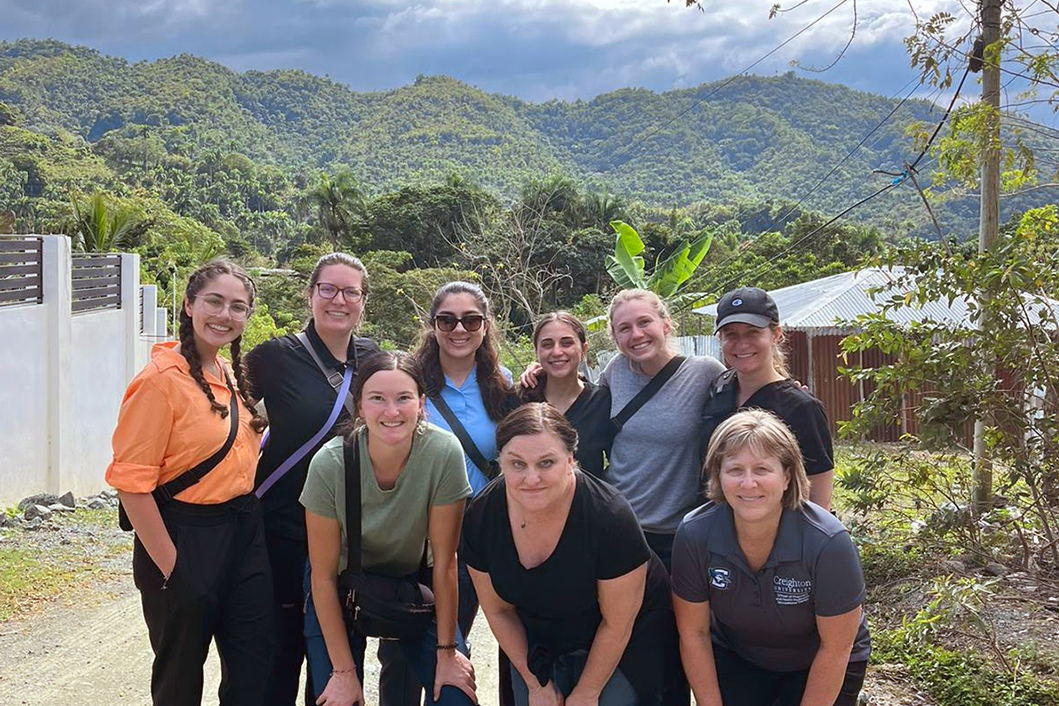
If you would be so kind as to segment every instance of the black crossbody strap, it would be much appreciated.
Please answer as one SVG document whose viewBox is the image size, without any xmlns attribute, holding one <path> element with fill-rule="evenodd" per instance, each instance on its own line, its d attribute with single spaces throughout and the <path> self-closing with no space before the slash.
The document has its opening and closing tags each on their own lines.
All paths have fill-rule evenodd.
<svg viewBox="0 0 1059 706">
<path fill-rule="evenodd" d="M 361 548 L 362 538 L 361 507 L 362 503 L 361 492 L 359 453 L 359 442 L 357 434 L 352 434 L 350 439 L 346 440 L 344 444 L 345 506 L 347 545 L 347 569 L 358 574 L 362 572 L 362 563 Z"/>
<path fill-rule="evenodd" d="M 152 492 L 157 504 L 161 505 L 170 501 L 177 495 L 197 483 L 226 457 L 233 445 L 238 432 L 239 420 L 238 397 L 227 370 L 223 368 L 223 372 L 230 395 L 229 417 L 230 421 L 229 433 L 222 447 L 208 458 L 174 479 L 158 487 Z"/>
<path fill-rule="evenodd" d="M 347 569 L 357 574 L 363 573 L 362 558 L 362 494 L 360 478 L 360 465 L 359 442 L 357 434 L 353 434 L 344 444 L 345 511 L 347 542 Z M 420 565 L 420 573 L 427 568 L 427 539 L 425 539 Z"/>
<path fill-rule="evenodd" d="M 648 401 L 655 395 L 658 391 L 677 371 L 686 359 L 684 356 L 674 356 L 666 364 L 610 421 L 614 432 L 620 431 L 630 418 Z"/>
<path fill-rule="evenodd" d="M 324 363 L 315 349 L 305 331 L 295 334 L 296 338 L 307 351 L 328 382 L 337 393 L 341 388 L 343 381 L 343 373 Z M 343 403 L 352 418 L 356 418 L 356 412 L 352 394 L 347 392 Z M 355 371 L 357 362 L 356 357 L 356 348 L 354 343 L 354 357 L 353 366 Z"/>
<path fill-rule="evenodd" d="M 492 469 L 492 465 L 484 456 L 459 420 L 440 394 L 429 398 L 445 419 L 451 430 L 457 437 L 465 453 L 484 475 L 491 480 L 495 474 Z"/>
</svg>

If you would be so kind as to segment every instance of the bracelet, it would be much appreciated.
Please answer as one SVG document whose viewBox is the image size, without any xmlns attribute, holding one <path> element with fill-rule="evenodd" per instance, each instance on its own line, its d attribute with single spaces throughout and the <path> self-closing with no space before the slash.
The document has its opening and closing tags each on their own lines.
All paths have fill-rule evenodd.
<svg viewBox="0 0 1059 706">
<path fill-rule="evenodd" d="M 450 644 L 436 644 L 436 650 L 441 651 L 454 651 L 458 648 L 455 642 Z"/>
<path fill-rule="evenodd" d="M 354 672 L 355 668 L 350 668 L 346 669 L 332 669 L 330 676 L 332 677 L 338 675 L 349 674 Z"/>
</svg>

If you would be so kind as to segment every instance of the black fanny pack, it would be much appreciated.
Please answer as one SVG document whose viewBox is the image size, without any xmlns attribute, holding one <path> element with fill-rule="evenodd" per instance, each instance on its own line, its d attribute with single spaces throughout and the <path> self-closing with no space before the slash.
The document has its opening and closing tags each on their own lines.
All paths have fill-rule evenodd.
<svg viewBox="0 0 1059 706">
<path fill-rule="evenodd" d="M 362 564 L 361 490 L 360 479 L 359 446 L 357 434 L 344 445 L 346 495 L 347 567 L 339 576 L 340 596 L 348 626 L 363 636 L 401 639 L 420 636 L 429 628 L 435 617 L 434 596 L 430 588 L 420 582 L 418 576 L 392 577 L 364 571 Z M 426 560 L 425 546 L 420 569 L 425 568 Z"/>
</svg>

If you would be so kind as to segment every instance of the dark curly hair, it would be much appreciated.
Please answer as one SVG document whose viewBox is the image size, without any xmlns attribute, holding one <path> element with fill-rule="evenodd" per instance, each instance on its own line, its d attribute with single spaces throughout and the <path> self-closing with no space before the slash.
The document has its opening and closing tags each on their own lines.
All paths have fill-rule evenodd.
<svg viewBox="0 0 1059 706">
<path fill-rule="evenodd" d="M 457 281 L 444 284 L 434 295 L 425 326 L 421 333 L 418 345 L 413 355 L 419 363 L 426 379 L 428 396 L 439 395 L 444 386 L 444 373 L 441 367 L 440 351 L 432 321 L 445 298 L 454 294 L 470 294 L 474 299 L 481 313 L 485 318 L 485 331 L 483 341 L 475 352 L 477 380 L 485 409 L 491 420 L 499 422 L 515 403 L 513 387 L 504 376 L 499 365 L 499 349 L 496 337 L 496 326 L 488 299 L 482 289 L 475 283 Z"/>
<path fill-rule="evenodd" d="M 228 417 L 229 409 L 217 401 L 208 382 L 204 378 L 202 363 L 195 341 L 192 317 L 187 314 L 186 307 L 182 306 L 179 311 L 179 329 L 180 351 L 189 364 L 191 376 L 198 384 L 211 404 L 211 409 L 223 418 Z M 246 289 L 251 307 L 256 296 L 256 286 L 247 273 L 239 266 L 227 261 L 219 260 L 203 265 L 191 274 L 185 292 L 185 302 L 193 302 L 200 291 L 210 282 L 222 275 L 230 275 L 241 281 Z M 249 386 L 246 381 L 246 373 L 241 357 L 241 335 L 230 343 L 231 366 L 235 375 L 238 392 L 247 409 L 251 412 L 251 427 L 258 432 L 264 431 L 268 421 L 258 413 L 249 393 Z"/>
</svg>

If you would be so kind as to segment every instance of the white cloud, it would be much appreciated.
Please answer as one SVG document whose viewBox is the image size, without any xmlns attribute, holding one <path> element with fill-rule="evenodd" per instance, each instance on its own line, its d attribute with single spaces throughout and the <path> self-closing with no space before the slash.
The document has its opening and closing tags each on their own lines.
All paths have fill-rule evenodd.
<svg viewBox="0 0 1059 706">
<path fill-rule="evenodd" d="M 349 82 L 358 91 L 406 85 L 419 73 L 445 73 L 485 88 L 532 99 L 585 97 L 628 85 L 664 90 L 716 80 L 740 71 L 836 4 L 837 0 L 813 0 L 795 10 L 767 19 L 773 0 L 703 0 L 704 12 L 686 8 L 682 0 L 446 0 L 69 0 L 0 0 L 0 38 L 51 36 L 136 60 L 188 52 L 225 62 L 237 69 L 299 68 Z M 821 79 L 850 82 L 861 88 L 891 89 L 887 68 L 908 73 L 902 40 L 912 29 L 914 20 L 906 0 L 859 0 L 857 38 L 845 60 Z M 753 70 L 765 74 L 786 71 L 794 59 L 809 65 L 825 65 L 845 46 L 853 19 L 851 0 Z M 957 0 L 912 0 L 922 19 L 943 8 L 963 12 Z"/>
</svg>

